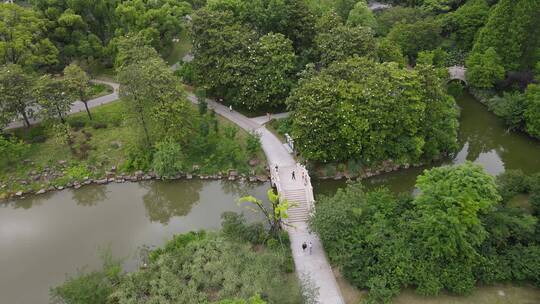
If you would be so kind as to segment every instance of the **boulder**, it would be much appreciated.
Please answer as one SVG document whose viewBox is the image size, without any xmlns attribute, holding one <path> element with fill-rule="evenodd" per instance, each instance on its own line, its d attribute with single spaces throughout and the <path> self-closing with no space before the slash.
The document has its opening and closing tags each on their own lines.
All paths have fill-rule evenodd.
<svg viewBox="0 0 540 304">
<path fill-rule="evenodd" d="M 112 172 L 116 172 L 117 171 L 117 167 L 116 166 L 112 166 L 110 171 Z"/>
<path fill-rule="evenodd" d="M 108 183 L 108 179 L 104 178 L 106 179 L 102 179 L 96 180 L 96 183 L 100 185 L 103 185 Z"/>
<path fill-rule="evenodd" d="M 248 163 L 251 167 L 253 167 L 257 166 L 260 162 L 258 159 L 254 158 L 252 159 L 250 159 Z"/>
<path fill-rule="evenodd" d="M 193 175 L 191 174 L 187 174 L 186 177 L 186 179 L 190 180 L 193 179 Z"/>
<path fill-rule="evenodd" d="M 250 176 L 249 178 L 249 182 L 255 182 L 259 179 L 255 176 Z"/>
<path fill-rule="evenodd" d="M 81 184 L 77 183 L 74 184 L 74 189 L 78 189 L 81 188 Z"/>
<path fill-rule="evenodd" d="M 23 195 L 23 191 L 18 191 L 14 194 L 18 197 L 21 197 Z"/>
<path fill-rule="evenodd" d="M 258 175 L 257 178 L 258 181 L 262 182 L 266 182 L 268 181 L 268 177 L 265 175 Z"/>
</svg>

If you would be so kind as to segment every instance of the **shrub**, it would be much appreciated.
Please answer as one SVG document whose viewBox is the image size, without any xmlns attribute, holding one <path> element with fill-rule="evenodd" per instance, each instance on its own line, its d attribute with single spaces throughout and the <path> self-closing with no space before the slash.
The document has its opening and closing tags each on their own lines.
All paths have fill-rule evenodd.
<svg viewBox="0 0 540 304">
<path fill-rule="evenodd" d="M 185 169 L 184 160 L 184 156 L 181 147 L 179 143 L 175 142 L 171 139 L 167 139 L 163 141 L 156 144 L 154 153 L 153 158 L 152 166 L 157 175 L 164 177 L 169 177 L 174 175 Z"/>
<path fill-rule="evenodd" d="M 508 93 L 504 92 L 503 96 L 496 96 L 489 100 L 488 105 L 489 109 L 495 113 L 498 116 L 502 117 L 508 127 L 513 130 L 521 129 L 524 124 L 524 115 L 526 108 L 526 100 L 524 95 L 520 93 Z"/>
<path fill-rule="evenodd" d="M 464 89 L 463 85 L 459 82 L 455 81 L 452 81 L 448 84 L 447 89 L 448 93 L 454 97 L 455 98 L 459 98 L 463 95 Z"/>
<path fill-rule="evenodd" d="M 516 195 L 522 193 L 527 193 L 530 189 L 530 182 L 527 176 L 520 170 L 508 170 L 498 176 L 496 181 L 497 183 L 499 193 L 505 202 Z"/>
<path fill-rule="evenodd" d="M 331 164 L 326 164 L 324 167 L 324 172 L 326 177 L 334 177 L 336 174 L 337 170 L 335 164 L 333 164 L 329 163 Z"/>
<path fill-rule="evenodd" d="M 254 132 L 250 132 L 252 133 L 249 133 L 246 139 L 246 149 L 248 153 L 251 157 L 255 156 L 260 150 L 261 148 L 260 135 Z"/>
<path fill-rule="evenodd" d="M 25 156 L 28 151 L 28 145 L 22 141 L 14 137 L 9 139 L 1 135 L 0 136 L 0 155 L 2 156 L 0 159 L 0 165 L 3 166 L 8 165 L 20 159 Z"/>
<path fill-rule="evenodd" d="M 354 177 L 354 176 L 358 176 L 360 173 L 361 167 L 361 163 L 358 161 L 354 160 L 350 159 L 352 160 L 348 160 L 347 165 L 347 169 L 350 175 Z"/>
<path fill-rule="evenodd" d="M 152 150 L 143 148 L 135 145 L 127 147 L 126 153 L 127 158 L 123 164 L 121 168 L 125 171 L 131 171 L 140 170 L 145 171 L 149 170 L 152 166 L 152 159 L 153 155 Z"/>
</svg>

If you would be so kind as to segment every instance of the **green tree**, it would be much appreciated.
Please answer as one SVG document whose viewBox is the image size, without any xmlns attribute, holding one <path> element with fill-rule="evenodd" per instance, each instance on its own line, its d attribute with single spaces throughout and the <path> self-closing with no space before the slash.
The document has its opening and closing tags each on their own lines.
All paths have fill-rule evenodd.
<svg viewBox="0 0 540 304">
<path fill-rule="evenodd" d="M 490 8 L 486 0 L 473 0 L 471 1 L 467 1 L 464 5 L 459 7 L 456 11 L 448 14 L 444 19 L 444 26 L 446 30 L 451 32 L 451 38 L 455 40 L 457 45 L 460 49 L 467 50 L 472 49 L 476 34 L 485 24 L 489 15 Z"/>
<path fill-rule="evenodd" d="M 239 75 L 238 81 L 240 84 L 239 93 L 237 97 L 237 103 L 248 108 L 253 109 L 264 107 L 274 107 L 283 103 L 292 87 L 295 67 L 295 56 L 291 41 L 281 34 L 268 34 L 261 37 L 256 44 L 250 48 L 246 64 L 246 69 L 243 75 Z"/>
<path fill-rule="evenodd" d="M 499 56 L 494 48 L 489 48 L 483 53 L 473 52 L 466 61 L 467 68 L 466 75 L 468 81 L 471 86 L 479 88 L 492 88 L 495 83 L 503 79 L 505 75 L 505 71 Z"/>
<path fill-rule="evenodd" d="M 75 99 L 75 97 L 68 87 L 67 82 L 63 79 L 54 78 L 49 75 L 44 75 L 38 79 L 34 92 L 34 96 L 38 104 L 42 107 L 41 114 L 47 119 L 51 120 L 59 118 L 62 124 L 65 123 L 65 118 L 71 107 Z"/>
<path fill-rule="evenodd" d="M 318 53 L 320 57 L 320 61 L 325 67 L 336 61 L 340 61 L 346 59 L 355 55 L 368 57 L 372 58 L 376 57 L 376 41 L 373 35 L 373 31 L 367 27 L 350 27 L 342 25 L 331 29 L 329 32 L 325 32 L 318 34 L 315 40 Z"/>
<path fill-rule="evenodd" d="M 347 19 L 347 25 L 352 26 L 363 26 L 373 28 L 375 28 L 376 24 L 376 20 L 373 14 L 369 8 L 366 2 L 362 0 L 357 2 L 354 7 L 350 12 Z"/>
<path fill-rule="evenodd" d="M 295 203 L 290 203 L 284 199 L 280 199 L 279 194 L 275 194 L 274 189 L 269 189 L 267 192 L 267 197 L 271 204 L 271 209 L 268 209 L 263 201 L 256 198 L 252 196 L 248 196 L 240 198 L 239 201 L 241 203 L 245 202 L 251 204 L 246 207 L 255 211 L 260 211 L 264 215 L 265 219 L 269 225 L 271 234 L 276 235 L 281 229 L 284 224 L 284 220 L 288 219 L 288 209 L 290 205 Z"/>
<path fill-rule="evenodd" d="M 536 84 L 530 84 L 526 91 L 526 97 L 527 109 L 525 112 L 525 117 L 526 131 L 533 136 L 540 138 L 540 85 Z"/>
<path fill-rule="evenodd" d="M 355 4 L 359 1 L 357 0 L 334 0 L 333 3 L 334 9 L 336 13 L 340 16 L 342 20 L 347 20 L 348 17 L 350 12 L 355 6 Z"/>
<path fill-rule="evenodd" d="M 431 50 L 437 47 L 441 39 L 440 35 L 441 33 L 441 28 L 438 22 L 431 19 L 426 19 L 409 24 L 399 23 L 392 28 L 387 37 L 400 46 L 402 51 L 411 61 L 414 60 L 419 52 L 425 50 Z"/>
<path fill-rule="evenodd" d="M 90 83 L 90 78 L 87 73 L 83 70 L 76 64 L 72 63 L 64 69 L 64 76 L 68 86 L 70 90 L 72 90 L 79 101 L 83 103 L 85 106 L 86 111 L 90 120 L 92 120 L 92 116 L 88 107 Z"/>
<path fill-rule="evenodd" d="M 488 105 L 489 109 L 493 111 L 496 115 L 502 117 L 508 127 L 512 130 L 518 130 L 523 128 L 524 124 L 524 114 L 527 107 L 526 99 L 524 94 L 518 93 L 510 93 L 506 92 L 501 96 L 496 96 L 489 101 Z"/>
<path fill-rule="evenodd" d="M 311 77 L 300 81 L 299 85 L 287 101 L 291 111 L 292 129 L 291 134 L 300 153 L 307 159 L 325 162 L 340 160 L 358 159 L 364 164 L 372 164 L 391 159 L 398 163 L 416 162 L 422 157 L 431 158 L 436 151 L 443 153 L 451 149 L 454 144 L 457 125 L 456 111 L 454 100 L 443 92 L 441 79 L 431 72 L 428 77 L 417 71 L 411 71 L 401 68 L 395 63 L 380 64 L 365 58 L 354 57 L 346 61 L 333 63 L 330 67 Z M 425 150 L 427 139 L 437 143 L 433 149 Z M 433 125 L 437 118 L 444 118 L 437 127 Z M 445 127 L 439 131 L 431 129 Z"/>
<path fill-rule="evenodd" d="M 2 126 L 12 121 L 15 117 L 19 116 L 22 117 L 26 127 L 30 127 L 30 119 L 33 115 L 36 102 L 32 94 L 34 82 L 33 78 L 22 70 L 21 66 L 14 64 L 8 64 L 0 67 L 0 116 L 5 117 Z"/>
<path fill-rule="evenodd" d="M 172 39 L 178 36 L 184 29 L 184 17 L 191 13 L 191 6 L 188 2 L 182 1 L 160 0 L 155 1 L 141 0 L 128 0 L 126 1 L 121 1 L 116 8 L 115 13 L 119 23 L 116 32 L 117 35 L 125 35 L 131 33 L 139 33 L 149 41 L 154 48 L 160 51 L 172 47 Z"/>
<path fill-rule="evenodd" d="M 377 14 L 377 22 L 376 33 L 380 36 L 386 36 L 390 31 L 393 27 L 399 23 L 406 24 L 411 24 L 424 19 L 429 15 L 426 11 L 416 7 L 410 7 L 396 6 L 384 10 L 379 14 Z"/>
<path fill-rule="evenodd" d="M 46 21 L 39 17 L 37 13 L 30 8 L 26 8 L 16 4 L 10 4 L 0 3 L 0 64 L 17 64 L 25 68 L 35 68 L 50 67 L 58 62 L 58 50 L 46 36 L 48 29 L 48 25 Z"/>
<path fill-rule="evenodd" d="M 395 43 L 389 39 L 383 38 L 378 41 L 377 52 L 378 57 L 380 62 L 394 62 L 399 63 L 402 68 L 406 65 L 406 59 L 403 54 L 399 46 Z"/>
<path fill-rule="evenodd" d="M 485 172 L 480 166 L 468 163 L 453 167 L 441 167 L 429 170 L 417 178 L 416 185 L 421 193 L 414 199 L 415 213 L 410 226 L 410 232 L 413 236 L 414 260 L 414 270 L 413 279 L 418 287 L 418 291 L 424 294 L 437 294 L 441 289 L 445 288 L 453 292 L 461 294 L 469 292 L 474 287 L 476 280 L 474 273 L 474 269 L 478 259 L 479 247 L 488 236 L 480 217 L 492 209 L 501 199 L 499 195 L 493 178 Z"/>
<path fill-rule="evenodd" d="M 120 83 L 120 96 L 125 98 L 128 102 L 128 111 L 135 124 L 142 127 L 145 142 L 147 146 L 151 146 L 154 141 L 161 138 L 172 137 L 182 144 L 186 142 L 193 129 L 192 120 L 193 110 L 186 100 L 184 90 L 172 71 L 160 57 L 153 56 L 143 60 L 137 59 L 130 64 L 121 68 L 118 76 Z M 146 46 L 142 51 L 146 51 Z"/>
<path fill-rule="evenodd" d="M 540 44 L 540 2 L 533 0 L 500 0 L 492 9 L 485 25 L 479 32 L 473 48 L 472 55 L 485 53 L 489 48 L 493 48 L 496 54 L 500 57 L 502 65 L 506 71 L 525 69 L 531 68 L 538 59 L 536 51 Z"/>
</svg>

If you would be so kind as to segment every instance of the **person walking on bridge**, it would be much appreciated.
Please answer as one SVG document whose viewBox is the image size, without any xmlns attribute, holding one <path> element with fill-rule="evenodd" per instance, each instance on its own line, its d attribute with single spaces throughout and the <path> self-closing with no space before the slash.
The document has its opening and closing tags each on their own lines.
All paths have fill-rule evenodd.
<svg viewBox="0 0 540 304">
<path fill-rule="evenodd" d="M 292 180 L 296 180 L 295 176 L 295 172 L 293 169 L 292 174 Z"/>
</svg>

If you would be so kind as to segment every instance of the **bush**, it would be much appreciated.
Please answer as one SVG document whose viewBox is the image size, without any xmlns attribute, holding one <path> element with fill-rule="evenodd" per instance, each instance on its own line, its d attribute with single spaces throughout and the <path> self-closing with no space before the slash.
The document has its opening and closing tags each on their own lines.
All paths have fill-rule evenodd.
<svg viewBox="0 0 540 304">
<path fill-rule="evenodd" d="M 175 142 L 171 139 L 167 139 L 163 141 L 156 144 L 154 153 L 153 158 L 152 166 L 157 175 L 163 177 L 170 177 L 180 172 L 185 169 L 184 160 L 184 156 L 181 147 L 179 143 Z"/>
<path fill-rule="evenodd" d="M 135 145 L 127 147 L 127 158 L 121 168 L 125 171 L 133 171 L 137 170 L 148 171 L 152 167 L 152 163 L 153 151 L 149 149 L 146 149 Z"/>
<path fill-rule="evenodd" d="M 243 242 L 248 242 L 252 244 L 263 244 L 269 237 L 269 235 L 261 223 L 255 223 L 250 225 L 246 224 L 245 218 L 243 214 L 239 214 L 232 212 L 225 212 L 221 215 L 222 223 L 222 230 L 223 234 L 231 240 Z"/>
<path fill-rule="evenodd" d="M 499 193 L 505 202 L 509 200 L 518 194 L 523 193 L 527 193 L 530 189 L 530 182 L 527 176 L 520 170 L 508 170 L 498 176 L 497 177 L 497 184 Z"/>
<path fill-rule="evenodd" d="M 459 82 L 455 81 L 452 81 L 448 84 L 447 89 L 448 93 L 454 97 L 455 98 L 459 98 L 463 95 L 464 89 L 463 85 Z"/>
<path fill-rule="evenodd" d="M 22 141 L 14 137 L 9 139 L 1 135 L 0 136 L 0 155 L 3 155 L 0 159 L 0 165 L 5 166 L 11 164 L 16 161 L 21 159 L 27 154 L 28 150 L 28 145 Z"/>
<path fill-rule="evenodd" d="M 256 155 L 261 149 L 260 135 L 254 132 L 250 132 L 252 133 L 249 133 L 246 139 L 246 149 L 250 157 L 252 157 Z"/>
<path fill-rule="evenodd" d="M 193 84 L 194 78 L 194 68 L 192 63 L 188 62 L 184 62 L 176 72 L 175 70 L 175 75 L 179 76 L 181 79 L 181 81 L 187 84 Z"/>
<path fill-rule="evenodd" d="M 498 116 L 502 117 L 506 124 L 511 130 L 515 130 L 523 128 L 524 124 L 524 115 L 526 108 L 526 100 L 524 95 L 520 93 L 508 93 L 504 92 L 503 96 L 496 96 L 489 100 L 488 105 L 489 109 L 495 113 Z"/>
</svg>

